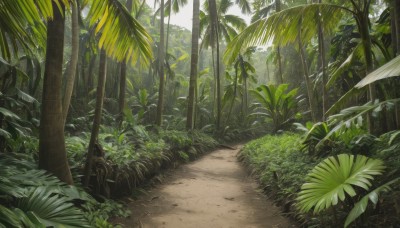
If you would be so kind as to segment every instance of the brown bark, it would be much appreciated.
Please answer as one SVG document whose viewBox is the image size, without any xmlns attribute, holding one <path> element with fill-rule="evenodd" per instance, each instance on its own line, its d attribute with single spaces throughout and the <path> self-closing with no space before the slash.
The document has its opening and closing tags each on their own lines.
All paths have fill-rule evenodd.
<svg viewBox="0 0 400 228">
<path fill-rule="evenodd" d="M 61 98 L 62 70 L 64 41 L 64 19 L 62 15 L 64 12 L 64 6 L 61 4 L 62 12 L 59 11 L 57 6 L 53 1 L 54 15 L 53 20 L 47 22 L 47 39 L 46 60 L 44 76 L 41 113 L 40 123 L 39 144 L 39 167 L 52 173 L 62 181 L 68 184 L 73 184 L 72 176 L 68 165 L 67 156 L 65 145 L 64 132 L 64 125 Z"/>
<path fill-rule="evenodd" d="M 67 70 L 67 75 L 66 73 L 67 80 L 64 94 L 63 103 L 62 108 L 63 106 L 63 119 L 64 125 L 65 125 L 67 117 L 74 85 L 75 79 L 78 60 L 79 48 L 79 33 L 78 14 L 78 10 L 76 2 L 71 3 L 72 13 L 72 18 L 71 16 L 72 26 L 71 24 L 72 35 L 71 56 L 69 68 Z"/>
<path fill-rule="evenodd" d="M 373 61 L 372 46 L 369 27 L 369 19 L 368 14 L 369 16 L 368 8 L 369 10 L 369 5 L 364 6 L 360 6 L 355 3 L 354 0 L 350 0 L 354 7 L 355 16 L 359 32 L 360 33 L 365 57 L 366 65 L 366 75 L 373 71 L 374 67 Z M 370 84 L 368 94 L 370 101 L 374 102 L 376 97 L 376 90 L 374 84 Z M 374 122 L 372 118 L 371 114 L 367 115 L 368 127 L 369 132 L 373 134 L 376 130 L 374 127 Z M 366 9 L 368 11 L 362 11 Z M 367 2 L 364 3 L 367 4 Z"/>
<path fill-rule="evenodd" d="M 318 23 L 318 42 L 319 56 L 321 65 L 322 77 L 322 91 L 323 107 L 323 111 L 322 120 L 325 121 L 327 117 L 326 118 L 326 113 L 328 110 L 328 95 L 326 87 L 327 82 L 326 63 L 325 53 L 324 36 L 321 20 L 319 18 Z M 323 1 L 319 0 L 318 2 L 319 4 Z"/>
<path fill-rule="evenodd" d="M 107 62 L 105 50 L 101 50 L 100 56 L 99 69 L 99 75 L 97 89 L 96 94 L 96 104 L 94 117 L 88 151 L 86 161 L 84 173 L 84 181 L 83 183 L 85 187 L 88 187 L 90 180 L 91 172 L 92 168 L 93 156 L 95 145 L 98 137 L 101 121 L 101 117 L 103 106 L 105 87 L 107 67 Z"/>
<path fill-rule="evenodd" d="M 160 40 L 158 50 L 158 56 L 159 62 L 158 60 L 159 67 L 158 65 L 159 81 L 159 90 L 158 97 L 157 112 L 155 125 L 159 126 L 163 125 L 162 124 L 162 120 L 164 101 L 164 86 L 165 88 L 164 80 L 165 82 L 164 75 L 164 64 L 165 58 L 164 37 L 164 0 L 161 0 L 160 11 Z"/>
<path fill-rule="evenodd" d="M 314 99 L 313 88 L 312 83 L 309 77 L 308 65 L 306 60 L 302 42 L 300 37 L 301 33 L 299 30 L 299 36 L 298 40 L 299 46 L 299 51 L 303 68 L 303 74 L 306 85 L 308 98 L 309 103 L 309 107 L 311 112 L 312 121 L 315 122 L 317 121 L 316 114 L 315 100 Z"/>
<path fill-rule="evenodd" d="M 280 84 L 284 83 L 283 76 L 282 62 L 281 57 L 281 52 L 280 45 L 278 45 L 277 48 L 277 54 L 278 68 L 279 72 L 278 79 L 278 84 Z M 275 4 L 276 10 L 276 12 L 280 12 L 281 10 L 281 4 L 280 0 L 276 0 Z"/>
<path fill-rule="evenodd" d="M 221 101 L 221 88 L 220 67 L 220 53 L 218 24 L 218 18 L 216 1 L 214 0 L 209 0 L 210 15 L 211 27 L 211 36 L 212 48 L 216 47 L 216 64 L 215 62 L 216 68 L 215 72 L 216 78 L 216 94 L 217 108 L 216 125 L 216 129 L 219 130 L 220 129 L 221 121 L 222 106 Z"/>
<path fill-rule="evenodd" d="M 200 23 L 199 18 L 200 4 L 199 0 L 193 0 L 193 9 L 192 32 L 192 37 L 191 60 L 190 78 L 189 87 L 188 104 L 187 113 L 187 117 L 186 128 L 191 131 L 194 127 L 195 100 L 195 93 L 197 85 L 198 62 L 199 54 L 199 30 Z"/>
</svg>

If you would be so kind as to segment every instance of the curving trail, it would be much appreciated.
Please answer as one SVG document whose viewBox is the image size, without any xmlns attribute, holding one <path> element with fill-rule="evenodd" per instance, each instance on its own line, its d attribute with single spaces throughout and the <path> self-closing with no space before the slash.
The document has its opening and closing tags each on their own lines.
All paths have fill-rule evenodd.
<svg viewBox="0 0 400 228">
<path fill-rule="evenodd" d="M 243 167 L 237 162 L 236 155 L 239 149 L 234 150 L 226 149 L 219 149 L 190 164 L 183 165 L 169 173 L 164 183 L 151 190 L 148 194 L 128 205 L 133 215 L 129 218 L 116 220 L 115 223 L 123 224 L 124 227 L 168 228 L 214 228 L 275 227 L 279 228 L 290 227 L 295 227 L 288 219 L 280 215 L 280 211 L 257 190 L 257 184 L 246 173 Z"/>
</svg>

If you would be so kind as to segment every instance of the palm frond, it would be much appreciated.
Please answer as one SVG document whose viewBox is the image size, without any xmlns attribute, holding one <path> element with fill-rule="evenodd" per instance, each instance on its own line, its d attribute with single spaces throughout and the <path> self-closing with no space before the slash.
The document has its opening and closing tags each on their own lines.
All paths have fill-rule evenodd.
<svg viewBox="0 0 400 228">
<path fill-rule="evenodd" d="M 87 221 L 84 217 L 82 211 L 77 208 L 70 202 L 68 198 L 59 195 L 54 193 L 53 191 L 49 191 L 47 187 L 38 187 L 31 190 L 27 195 L 27 197 L 24 197 L 17 200 L 17 207 L 26 213 L 33 215 L 43 224 L 47 227 L 49 226 L 58 227 L 90 227 Z"/>
<path fill-rule="evenodd" d="M 96 28 L 95 32 L 97 33 L 101 32 L 99 43 L 99 47 L 104 49 L 108 56 L 112 56 L 119 61 L 123 61 L 125 59 L 133 64 L 134 64 L 140 59 L 145 65 L 149 64 L 152 57 L 152 51 L 151 47 L 152 39 L 143 26 L 134 18 L 130 14 L 124 6 L 117 0 L 108 0 L 104 1 L 90 0 L 85 0 L 84 3 L 91 5 L 88 15 L 90 18 L 89 22 L 91 26 L 95 26 Z"/>
<path fill-rule="evenodd" d="M 277 45 L 285 45 L 291 43 L 297 42 L 299 28 L 303 29 L 302 35 L 303 43 L 308 41 L 317 34 L 317 26 L 318 21 L 323 21 L 322 25 L 325 32 L 328 33 L 333 32 L 342 16 L 344 8 L 336 5 L 328 4 L 312 4 L 310 5 L 302 5 L 283 10 L 274 14 L 267 18 L 258 20 L 249 26 L 244 30 L 228 44 L 224 57 L 225 62 L 232 63 L 240 51 L 250 46 L 261 45 L 265 45 L 272 41 Z"/>
<path fill-rule="evenodd" d="M 38 1 L 30 0 L 23 1 L 7 0 L 0 0 L 0 7 L 0 51 L 3 58 L 10 60 L 12 52 L 10 48 L 12 47 L 16 53 L 20 47 L 29 52 L 31 48 L 45 47 L 46 41 L 46 27 L 43 21 L 43 19 L 47 20 L 53 18 L 53 2 L 55 2 L 59 9 L 62 2 L 65 6 L 69 6 L 68 0 L 42 0 Z"/>
<path fill-rule="evenodd" d="M 247 0 L 235 0 L 235 2 L 239 7 L 240 8 L 242 13 L 245 14 L 250 14 L 251 12 L 250 2 Z"/>
<path fill-rule="evenodd" d="M 359 43 L 358 44 L 355 48 L 350 54 L 346 60 L 337 68 L 334 71 L 331 75 L 328 81 L 326 86 L 327 88 L 331 87 L 338 78 L 347 70 L 353 65 L 353 60 L 356 59 L 361 59 L 363 55 L 362 51 L 362 45 L 363 44 Z"/>
</svg>

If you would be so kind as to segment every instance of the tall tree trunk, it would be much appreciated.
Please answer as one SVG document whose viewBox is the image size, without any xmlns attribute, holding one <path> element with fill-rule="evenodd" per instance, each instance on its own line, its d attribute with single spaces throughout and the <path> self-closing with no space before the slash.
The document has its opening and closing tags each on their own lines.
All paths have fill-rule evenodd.
<svg viewBox="0 0 400 228">
<path fill-rule="evenodd" d="M 72 12 L 71 21 L 72 39 L 70 63 L 69 67 L 67 70 L 67 75 L 66 73 L 67 80 L 64 95 L 62 109 L 63 107 L 63 119 L 64 125 L 65 125 L 69 109 L 72 94 L 74 86 L 77 66 L 78 61 L 79 47 L 79 32 L 78 13 L 78 9 L 77 4 L 75 1 L 71 4 Z"/>
<path fill-rule="evenodd" d="M 280 45 L 278 45 L 277 48 L 277 54 L 278 68 L 279 72 L 278 79 L 278 84 L 282 84 L 284 82 L 283 77 L 283 72 L 281 56 L 281 52 Z M 280 0 L 276 0 L 275 2 L 276 12 L 280 12 L 281 10 L 281 2 Z"/>
<path fill-rule="evenodd" d="M 395 19 L 396 35 L 396 41 L 397 49 L 396 47 L 397 53 L 398 56 L 400 53 L 400 1 L 396 0 L 394 0 L 394 15 Z"/>
<path fill-rule="evenodd" d="M 308 98 L 312 121 L 315 122 L 317 121 L 316 114 L 316 110 L 314 96 L 312 83 L 309 77 L 309 72 L 305 54 L 304 52 L 303 45 L 301 39 L 301 32 L 299 29 L 298 45 L 299 43 L 299 51 L 303 68 L 303 72 L 304 78 L 306 85 Z"/>
<path fill-rule="evenodd" d="M 43 88 L 41 114 L 40 123 L 39 146 L 39 168 L 44 169 L 52 173 L 62 181 L 68 184 L 73 184 L 72 176 L 68 165 L 64 134 L 64 125 L 62 107 L 62 97 L 61 93 L 63 56 L 64 40 L 64 21 L 63 14 L 65 13 L 64 6 L 60 2 L 62 12 L 59 11 L 57 4 L 53 2 L 54 14 L 53 20 L 47 22 L 47 41 L 46 58 Z"/>
<path fill-rule="evenodd" d="M 212 24 L 211 29 L 212 27 L 211 36 L 212 48 L 216 47 L 216 93 L 217 107 L 216 126 L 217 132 L 220 128 L 221 120 L 221 113 L 222 109 L 221 102 L 221 89 L 220 68 L 220 53 L 218 24 L 217 6 L 215 0 L 209 0 L 210 16 L 211 22 Z"/>
<path fill-rule="evenodd" d="M 266 62 L 266 72 L 265 73 L 268 84 L 272 83 L 271 82 L 270 74 L 269 69 L 269 65 L 267 60 Z"/>
<path fill-rule="evenodd" d="M 158 102 L 157 106 L 156 125 L 161 126 L 162 124 L 162 120 L 164 101 L 164 89 L 165 85 L 164 81 L 164 64 L 165 58 L 164 37 L 164 0 L 161 0 L 160 11 L 160 39 L 158 51 L 159 63 L 158 61 L 159 67 L 158 65 L 159 71 L 159 85 Z"/>
<path fill-rule="evenodd" d="M 355 9 L 356 13 L 355 15 L 359 32 L 360 32 L 366 64 L 366 75 L 367 75 L 374 70 L 372 48 L 369 26 L 369 10 L 368 12 L 369 6 L 370 1 L 363 3 L 368 5 L 363 6 L 359 6 L 352 0 L 351 1 Z M 370 101 L 374 102 L 376 97 L 376 90 L 374 84 L 370 84 L 368 93 Z M 371 115 L 367 115 L 368 125 L 368 129 L 371 134 L 377 131 L 374 127 L 374 122 Z"/>
<path fill-rule="evenodd" d="M 323 111 L 322 120 L 325 121 L 326 119 L 326 113 L 328 109 L 328 96 L 326 86 L 327 82 L 326 63 L 325 54 L 324 35 L 322 26 L 321 21 L 319 18 L 318 23 L 318 42 L 319 56 L 321 65 L 322 75 L 322 91 L 323 107 Z M 322 3 L 322 0 L 318 0 L 318 3 Z"/>
<path fill-rule="evenodd" d="M 240 54 L 239 57 L 241 71 L 243 83 L 243 89 L 244 87 L 243 96 L 243 104 L 242 111 L 244 116 L 248 115 L 247 114 L 248 104 L 248 94 L 247 81 L 248 75 L 245 68 L 244 61 L 243 57 Z"/>
<path fill-rule="evenodd" d="M 396 56 L 399 55 L 400 55 L 400 1 L 396 0 L 394 0 L 393 7 L 393 15 L 394 19 L 393 19 L 395 30 L 395 43 L 396 47 L 395 48 L 395 52 Z M 397 129 L 400 129 L 400 108 L 398 104 L 396 102 L 395 107 L 395 116 Z"/>
<path fill-rule="evenodd" d="M 118 115 L 117 122 L 119 126 L 120 127 L 121 127 L 123 120 L 123 111 L 125 107 L 125 101 L 126 81 L 126 75 L 127 71 L 126 60 L 125 58 L 120 65 L 120 73 L 119 96 L 118 107 L 119 107 L 118 111 Z M 129 12 L 133 11 L 132 10 L 132 0 L 128 0 L 126 4 L 126 7 Z"/>
<path fill-rule="evenodd" d="M 278 69 L 278 75 L 277 80 L 278 84 L 283 84 L 283 73 L 282 64 L 281 55 L 280 46 L 278 45 L 277 49 L 277 53 Z"/>
<path fill-rule="evenodd" d="M 84 181 L 83 183 L 85 187 L 88 187 L 90 180 L 95 145 L 98 137 L 101 120 L 103 105 L 105 89 L 106 76 L 107 68 L 107 59 L 105 51 L 101 49 L 100 57 L 98 77 L 98 82 L 96 94 L 96 104 L 94 118 L 91 132 L 91 136 L 86 160 L 84 174 Z"/>
<path fill-rule="evenodd" d="M 166 42 L 165 53 L 168 54 L 169 42 L 170 25 L 170 21 L 172 12 L 172 0 L 170 0 L 169 8 L 169 12 L 167 24 L 166 38 Z M 165 60 L 168 61 L 168 58 Z"/>
<path fill-rule="evenodd" d="M 200 0 L 193 0 L 193 8 L 192 31 L 192 36 L 191 59 L 191 65 L 190 74 L 189 91 L 188 100 L 187 117 L 186 128 L 191 131 L 194 127 L 195 100 L 195 93 L 197 85 L 198 64 L 199 52 L 199 35 L 200 27 L 199 29 L 200 23 L 199 15 L 200 7 Z"/>
</svg>

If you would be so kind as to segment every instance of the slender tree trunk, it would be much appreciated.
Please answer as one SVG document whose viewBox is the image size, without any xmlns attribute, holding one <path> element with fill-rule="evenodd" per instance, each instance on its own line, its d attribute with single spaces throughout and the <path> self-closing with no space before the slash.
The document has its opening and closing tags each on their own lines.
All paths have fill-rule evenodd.
<svg viewBox="0 0 400 228">
<path fill-rule="evenodd" d="M 219 42 L 218 20 L 216 0 L 209 0 L 210 16 L 211 21 L 212 25 L 211 27 L 212 29 L 211 33 L 212 47 L 216 47 L 216 89 L 217 111 L 216 126 L 217 132 L 220 128 L 221 118 L 221 112 L 222 108 L 221 103 L 221 89 L 220 68 L 220 53 L 219 47 L 220 49 Z"/>
<path fill-rule="evenodd" d="M 283 84 L 284 80 L 283 82 L 283 71 L 282 66 L 281 55 L 280 46 L 278 46 L 277 49 L 277 56 L 278 66 L 278 70 L 279 70 L 277 79 L 278 83 L 279 84 Z"/>
<path fill-rule="evenodd" d="M 358 29 L 360 33 L 363 46 L 364 53 L 366 62 L 366 75 L 373 71 L 374 67 L 373 62 L 373 57 L 371 45 L 371 37 L 370 37 L 368 12 L 358 11 L 356 17 L 357 15 L 357 21 Z M 376 97 L 376 92 L 375 85 L 370 83 L 369 88 L 369 93 L 368 93 L 370 101 L 374 102 Z M 374 127 L 374 122 L 371 115 L 368 115 L 367 120 L 368 118 L 368 128 L 370 133 L 373 133 L 377 131 Z M 364 8 L 368 8 L 370 7 L 366 7 Z"/>
<path fill-rule="evenodd" d="M 98 137 L 101 120 L 103 105 L 105 89 L 106 76 L 107 68 L 107 60 L 105 51 L 101 49 L 99 67 L 99 72 L 98 84 L 96 94 L 96 104 L 94 118 L 91 132 L 91 136 L 86 160 L 84 174 L 84 181 L 83 183 L 85 187 L 88 187 L 90 180 L 95 145 Z"/>
<path fill-rule="evenodd" d="M 120 65 L 120 71 L 119 98 L 118 105 L 119 109 L 118 110 L 118 115 L 117 122 L 119 126 L 120 127 L 121 127 L 123 120 L 124 114 L 123 116 L 123 111 L 125 107 L 125 101 L 126 81 L 126 75 L 127 71 L 126 60 L 125 58 Z M 128 0 L 126 4 L 126 7 L 129 12 L 133 11 L 132 10 L 132 0 Z"/>
<path fill-rule="evenodd" d="M 47 22 L 47 40 L 46 59 L 43 88 L 40 125 L 39 146 L 39 168 L 44 169 L 52 173 L 62 181 L 68 184 L 73 184 L 72 176 L 68 165 L 67 156 L 65 145 L 64 132 L 64 125 L 61 98 L 62 70 L 63 58 L 64 36 L 64 19 L 62 14 L 64 14 L 64 5 L 61 4 L 62 13 L 59 10 L 57 4 L 53 2 L 54 14 L 53 20 Z"/>
<path fill-rule="evenodd" d="M 397 49 L 396 47 L 397 53 L 398 56 L 400 53 L 400 1 L 396 0 L 393 0 L 394 4 L 394 15 L 395 19 L 396 35 L 396 41 Z"/>
<path fill-rule="evenodd" d="M 299 47 L 299 51 L 303 68 L 303 72 L 304 78 L 306 85 L 308 98 L 312 121 L 315 122 L 317 121 L 316 114 L 316 110 L 314 96 L 312 83 L 309 77 L 309 72 L 307 63 L 304 51 L 302 42 L 301 41 L 301 32 L 299 29 L 299 35 L 298 39 Z"/>
<path fill-rule="evenodd" d="M 63 119 L 64 125 L 65 125 L 69 109 L 72 94 L 74 86 L 77 66 L 79 54 L 79 34 L 78 11 L 77 4 L 78 3 L 74 2 L 71 5 L 72 11 L 72 15 L 71 19 L 72 23 L 71 27 L 72 33 L 71 57 L 69 68 L 67 70 L 67 75 L 66 73 L 67 80 L 64 94 L 63 103 L 62 108 L 63 106 Z"/>
<path fill-rule="evenodd" d="M 239 54 L 239 58 L 240 64 L 242 77 L 244 90 L 243 93 L 243 104 L 242 111 L 245 117 L 247 115 L 248 103 L 248 96 L 247 81 L 248 75 L 245 68 L 244 61 L 243 57 L 240 55 Z"/>
<path fill-rule="evenodd" d="M 281 57 L 281 52 L 280 45 L 278 45 L 277 48 L 277 55 L 278 67 L 279 71 L 278 84 L 280 84 L 284 83 L 283 76 L 282 62 Z M 280 12 L 281 10 L 281 2 L 280 0 L 276 0 L 275 2 L 276 12 Z"/>
<path fill-rule="evenodd" d="M 324 35 L 322 26 L 321 21 L 319 18 L 318 23 L 318 36 L 319 54 L 322 71 L 322 90 L 323 108 L 322 112 L 323 110 L 322 120 L 325 121 L 326 119 L 326 113 L 328 109 L 328 95 L 326 87 L 327 82 L 326 63 L 325 54 Z M 318 0 L 318 3 L 322 3 L 322 0 Z"/>
<path fill-rule="evenodd" d="M 164 0 L 161 0 L 160 11 L 160 39 L 158 51 L 159 59 L 159 67 L 158 65 L 159 71 L 159 87 L 158 102 L 157 106 L 156 125 L 161 126 L 162 124 L 162 120 L 164 101 L 164 89 L 165 85 L 164 81 L 164 63 L 165 59 L 164 36 Z"/>
<path fill-rule="evenodd" d="M 269 65 L 267 60 L 266 65 L 266 75 L 268 83 L 269 85 L 271 82 L 270 74 L 269 69 Z"/>
<path fill-rule="evenodd" d="M 237 94 L 237 89 L 238 73 L 238 66 L 239 65 L 235 64 L 235 72 L 234 87 L 233 96 L 230 106 L 228 114 L 226 120 L 227 124 L 230 120 L 231 115 L 233 108 L 233 107 Z"/>
<path fill-rule="evenodd" d="M 399 55 L 400 55 L 400 1 L 396 0 L 394 0 L 393 9 L 393 19 L 395 30 L 395 48 L 394 47 L 396 56 Z M 395 107 L 395 116 L 397 129 L 400 129 L 400 108 L 398 104 L 396 102 Z"/>
<path fill-rule="evenodd" d="M 123 120 L 123 113 L 125 105 L 125 100 L 126 82 L 126 76 L 127 70 L 126 59 L 121 63 L 120 64 L 120 71 L 119 90 L 118 109 L 118 114 L 117 123 L 119 127 L 121 127 Z"/>
<path fill-rule="evenodd" d="M 170 21 L 172 12 L 172 0 L 170 0 L 169 8 L 169 12 L 167 24 L 166 39 L 166 44 L 165 53 L 168 54 L 169 42 L 170 25 Z M 168 59 L 165 60 L 168 61 Z"/>
<path fill-rule="evenodd" d="M 199 50 L 199 31 L 200 21 L 199 17 L 200 5 L 200 0 L 193 0 L 193 8 L 192 31 L 192 36 L 191 65 L 190 74 L 189 91 L 188 100 L 187 117 L 186 128 L 191 131 L 194 127 L 195 100 L 195 93 L 197 85 L 198 64 Z"/>
<path fill-rule="evenodd" d="M 95 65 L 97 57 L 97 55 L 93 55 L 90 61 L 89 66 L 87 80 L 87 94 L 89 94 L 89 92 L 93 89 L 94 83 L 93 72 Z"/>
</svg>

